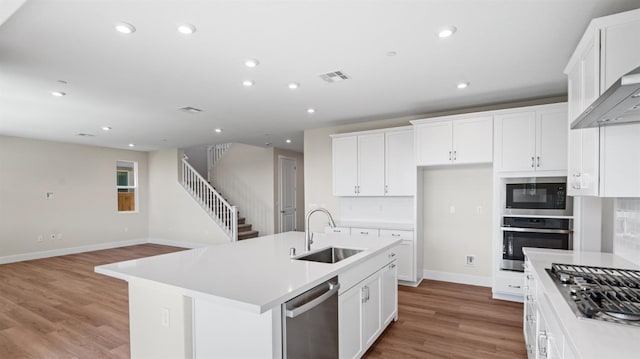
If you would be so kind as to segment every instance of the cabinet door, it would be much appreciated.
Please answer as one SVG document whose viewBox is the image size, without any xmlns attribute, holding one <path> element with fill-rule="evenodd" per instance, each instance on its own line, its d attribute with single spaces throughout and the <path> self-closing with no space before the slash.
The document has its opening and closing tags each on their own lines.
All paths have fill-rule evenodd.
<svg viewBox="0 0 640 359">
<path fill-rule="evenodd" d="M 601 57 L 602 61 L 602 81 L 601 92 L 605 91 L 620 77 L 640 65 L 640 46 L 638 46 L 638 35 L 640 32 L 640 19 L 634 19 L 634 20 L 607 27 L 602 32 L 602 53 Z"/>
<path fill-rule="evenodd" d="M 380 273 L 378 272 L 366 280 L 363 285 L 363 300 L 364 302 L 362 308 L 362 342 L 364 347 L 368 348 L 374 341 L 381 329 L 381 295 L 380 291 L 381 287 L 380 283 L 381 281 Z"/>
<path fill-rule="evenodd" d="M 338 299 L 339 303 L 339 358 L 358 358 L 363 348 L 362 341 L 363 336 L 361 330 L 362 316 L 363 294 L 363 290 L 361 286 L 357 286 L 340 295 Z"/>
<path fill-rule="evenodd" d="M 381 310 L 382 320 L 383 326 L 395 319 L 397 316 L 397 297 L 398 293 L 397 276 L 397 266 L 395 261 L 385 267 L 382 271 L 381 278 L 382 288 L 381 293 L 382 297 Z"/>
<path fill-rule="evenodd" d="M 332 138 L 332 150 L 333 194 L 336 196 L 355 196 L 356 194 L 358 163 L 358 143 L 356 135 L 348 137 Z"/>
<path fill-rule="evenodd" d="M 599 33 L 595 33 L 593 39 L 587 47 L 580 61 L 581 72 L 581 88 L 580 92 L 582 96 L 581 107 L 581 113 L 599 97 L 600 93 L 600 38 Z"/>
<path fill-rule="evenodd" d="M 457 164 L 482 163 L 490 163 L 493 159 L 493 121 L 492 117 L 482 117 L 453 121 L 453 162 Z"/>
<path fill-rule="evenodd" d="M 396 248 L 395 252 L 397 253 L 397 275 L 399 280 L 411 281 L 415 281 L 414 271 L 413 256 L 413 240 L 403 240 Z"/>
<path fill-rule="evenodd" d="M 416 173 L 413 142 L 414 138 L 413 131 L 410 130 L 406 131 L 396 131 L 385 133 L 385 195 L 390 196 L 412 196 L 415 192 L 415 183 Z"/>
<path fill-rule="evenodd" d="M 640 124 L 634 124 L 632 125 L 607 126 L 600 128 L 601 150 L 601 162 L 600 195 L 606 197 L 640 197 Z"/>
<path fill-rule="evenodd" d="M 451 121 L 442 121 L 433 123 L 417 125 L 415 129 L 416 133 L 417 163 L 418 166 L 440 165 L 451 163 L 452 157 L 452 146 L 453 126 Z"/>
<path fill-rule="evenodd" d="M 535 112 L 524 112 L 511 114 L 499 115 L 495 116 L 494 120 L 495 130 L 495 152 L 494 165 L 497 171 L 531 171 L 535 170 L 535 128 L 536 123 Z"/>
<path fill-rule="evenodd" d="M 385 155 L 384 153 L 385 147 L 384 143 L 385 137 L 384 133 L 374 133 L 376 134 L 362 135 L 358 136 L 358 176 L 358 196 L 384 196 L 384 161 Z"/>
<path fill-rule="evenodd" d="M 567 170 L 567 153 L 568 131 L 567 120 L 568 116 L 566 107 L 562 107 L 564 108 L 537 112 L 536 117 L 536 171 Z"/>
</svg>

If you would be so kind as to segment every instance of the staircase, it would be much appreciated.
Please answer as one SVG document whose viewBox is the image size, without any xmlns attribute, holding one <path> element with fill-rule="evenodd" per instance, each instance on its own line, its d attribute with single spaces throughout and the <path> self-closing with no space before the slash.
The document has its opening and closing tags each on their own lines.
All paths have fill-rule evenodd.
<svg viewBox="0 0 640 359">
<path fill-rule="evenodd" d="M 236 207 L 231 205 L 225 198 L 188 163 L 188 157 L 183 155 L 182 164 L 182 177 L 181 184 L 201 206 L 217 223 L 229 237 L 231 241 L 241 240 L 258 237 L 259 232 L 252 229 L 252 224 L 247 224 L 245 218 L 239 217 L 239 213 Z"/>
</svg>

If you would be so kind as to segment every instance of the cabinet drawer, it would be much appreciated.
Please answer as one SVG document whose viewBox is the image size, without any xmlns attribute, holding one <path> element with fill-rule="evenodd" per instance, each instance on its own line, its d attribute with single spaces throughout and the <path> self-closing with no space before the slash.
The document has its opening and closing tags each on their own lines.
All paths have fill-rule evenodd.
<svg viewBox="0 0 640 359">
<path fill-rule="evenodd" d="M 386 250 L 370 259 L 355 267 L 346 271 L 339 275 L 340 288 L 339 293 L 340 295 L 348 290 L 358 283 L 365 279 L 373 273 L 395 260 L 396 260 L 398 251 L 398 246 L 395 246 Z"/>
<path fill-rule="evenodd" d="M 398 230 L 380 229 L 379 237 L 385 237 L 396 238 L 404 240 L 413 240 L 413 231 L 407 230 Z"/>
<path fill-rule="evenodd" d="M 331 228 L 330 226 L 326 226 L 325 229 L 325 233 L 330 234 L 337 234 L 350 235 L 350 228 L 348 227 L 339 227 Z"/>
<path fill-rule="evenodd" d="M 524 292 L 524 280 L 521 276 L 519 277 L 506 277 L 496 276 L 494 284 L 494 291 L 497 292 L 523 296 Z"/>
<path fill-rule="evenodd" d="M 356 228 L 352 227 L 351 230 L 351 235 L 355 237 L 378 237 L 379 235 L 379 231 L 378 229 L 366 228 Z"/>
</svg>

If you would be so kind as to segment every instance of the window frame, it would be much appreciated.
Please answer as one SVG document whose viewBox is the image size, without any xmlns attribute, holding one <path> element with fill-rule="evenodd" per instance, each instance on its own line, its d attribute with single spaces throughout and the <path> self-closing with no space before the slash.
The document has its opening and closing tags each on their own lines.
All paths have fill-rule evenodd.
<svg viewBox="0 0 640 359">
<path fill-rule="evenodd" d="M 119 199 L 116 196 L 116 207 L 117 213 L 121 214 L 132 213 L 139 213 L 139 199 L 138 176 L 138 162 L 130 160 L 116 160 L 116 195 L 122 191 L 119 190 L 129 190 L 133 189 L 134 197 L 134 210 L 128 211 L 119 211 L 118 206 Z M 125 172 L 129 174 L 130 172 L 121 170 L 122 166 L 117 165 L 120 163 L 127 163 L 132 165 L 133 185 L 118 185 L 118 177 L 120 172 Z M 128 183 L 132 179 L 127 175 Z"/>
</svg>

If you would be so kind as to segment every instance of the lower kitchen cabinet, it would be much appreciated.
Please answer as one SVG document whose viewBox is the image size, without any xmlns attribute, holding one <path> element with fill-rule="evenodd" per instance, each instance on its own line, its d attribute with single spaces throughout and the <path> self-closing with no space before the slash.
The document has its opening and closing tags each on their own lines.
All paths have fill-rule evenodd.
<svg viewBox="0 0 640 359">
<path fill-rule="evenodd" d="M 344 293 L 340 294 L 338 301 L 339 311 L 339 358 L 360 358 L 375 341 L 390 322 L 397 318 L 397 283 L 396 274 L 397 270 L 396 261 L 394 260 Z"/>
</svg>

